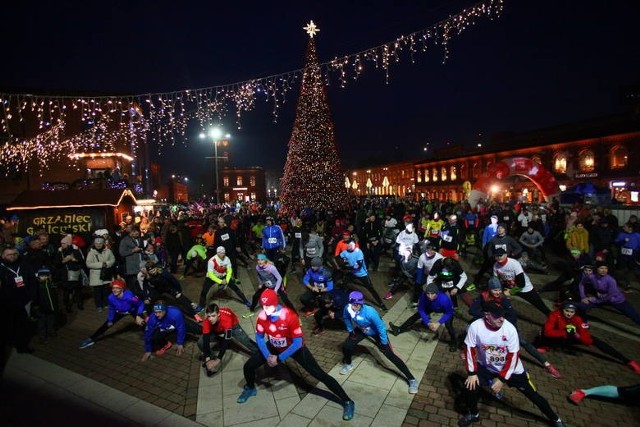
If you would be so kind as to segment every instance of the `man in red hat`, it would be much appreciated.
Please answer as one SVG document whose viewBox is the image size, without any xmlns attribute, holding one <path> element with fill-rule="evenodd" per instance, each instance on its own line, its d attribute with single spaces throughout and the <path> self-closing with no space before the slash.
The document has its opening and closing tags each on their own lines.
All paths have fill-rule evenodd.
<svg viewBox="0 0 640 427">
<path fill-rule="evenodd" d="M 279 304 L 276 292 L 271 289 L 267 289 L 260 295 L 260 303 L 263 309 L 258 316 L 256 324 L 256 342 L 260 351 L 255 353 L 245 364 L 243 369 L 246 383 L 241 394 L 237 399 L 237 403 L 244 403 L 251 397 L 257 394 L 255 383 L 255 370 L 266 362 L 270 367 L 274 367 L 290 358 L 294 360 L 310 374 L 321 382 L 343 402 L 343 420 L 351 420 L 354 415 L 354 403 L 335 379 L 321 369 L 311 352 L 304 344 L 302 332 L 298 315 L 291 309 Z"/>
<path fill-rule="evenodd" d="M 95 340 L 121 319 L 129 315 L 134 317 L 136 324 L 140 326 L 145 324 L 144 302 L 129 290 L 126 290 L 126 286 L 124 282 L 119 280 L 112 281 L 112 293 L 108 298 L 108 314 L 107 319 L 104 324 L 99 327 L 90 337 L 86 339 L 80 344 L 79 348 L 84 349 L 95 344 Z"/>
</svg>

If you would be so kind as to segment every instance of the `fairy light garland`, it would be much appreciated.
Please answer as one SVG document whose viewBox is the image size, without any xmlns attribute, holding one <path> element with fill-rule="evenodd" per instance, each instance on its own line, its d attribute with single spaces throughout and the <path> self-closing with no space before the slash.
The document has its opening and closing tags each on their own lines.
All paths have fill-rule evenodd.
<svg viewBox="0 0 640 427">
<path fill-rule="evenodd" d="M 272 102 L 272 115 L 275 122 L 291 88 L 297 85 L 305 72 L 304 68 L 274 75 L 223 85 L 161 93 L 152 93 L 123 96 L 99 96 L 91 97 L 62 95 L 56 96 L 0 93 L 0 163 L 13 165 L 14 170 L 27 170 L 34 159 L 45 170 L 49 160 L 59 158 L 78 146 L 80 152 L 92 134 L 86 131 L 79 141 L 65 134 L 68 120 L 78 118 L 70 112 L 80 113 L 80 120 L 86 127 L 109 123 L 117 123 L 116 130 L 97 129 L 100 136 L 111 132 L 112 136 L 96 140 L 96 144 L 113 144 L 119 136 L 130 145 L 132 137 L 139 141 L 153 141 L 160 153 L 164 145 L 188 140 L 186 133 L 188 123 L 193 119 L 197 120 L 202 130 L 231 113 L 235 114 L 237 127 L 241 128 L 242 114 L 253 110 L 258 102 Z M 458 35 L 482 18 L 494 19 L 502 14 L 504 0 L 484 0 L 427 28 L 400 37 L 384 44 L 318 64 L 320 72 L 327 85 L 334 75 L 341 88 L 346 87 L 351 80 L 356 81 L 363 72 L 371 68 L 383 71 L 386 85 L 390 83 L 390 67 L 404 59 L 403 51 L 413 64 L 416 52 L 426 52 L 429 45 L 442 46 L 444 63 L 450 55 L 449 44 L 453 36 Z M 130 133 L 131 110 L 143 108 L 144 124 L 137 121 L 135 135 Z M 21 137 L 24 124 L 29 124 L 36 136 L 28 138 Z M 313 32 L 312 38 L 319 31 L 312 21 L 307 30 Z M 106 152 L 107 145 L 95 147 Z"/>
</svg>

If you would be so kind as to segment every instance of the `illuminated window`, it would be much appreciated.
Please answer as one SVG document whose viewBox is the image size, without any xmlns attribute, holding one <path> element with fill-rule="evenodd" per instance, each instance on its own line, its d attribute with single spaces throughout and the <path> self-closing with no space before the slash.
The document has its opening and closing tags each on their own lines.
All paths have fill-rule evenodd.
<svg viewBox="0 0 640 427">
<path fill-rule="evenodd" d="M 420 183 L 422 182 L 422 172 L 419 168 L 417 171 L 417 182 Z"/>
<path fill-rule="evenodd" d="M 430 180 L 430 176 L 428 170 L 425 170 L 424 175 L 424 182 L 429 182 Z"/>
<path fill-rule="evenodd" d="M 455 181 L 457 179 L 457 175 L 456 166 L 454 165 L 453 164 L 450 168 L 450 177 L 451 181 Z"/>
<path fill-rule="evenodd" d="M 536 163 L 537 164 L 542 164 L 542 160 L 540 156 L 539 155 L 535 155 L 531 157 L 532 162 Z"/>
<path fill-rule="evenodd" d="M 567 167 L 567 161 L 566 154 L 564 153 L 559 153 L 554 156 L 553 167 L 554 172 L 562 174 L 566 173 Z"/>
<path fill-rule="evenodd" d="M 252 200 L 256 200 L 256 193 L 254 192 L 252 192 L 250 196 L 251 201 Z"/>
<path fill-rule="evenodd" d="M 223 186 L 228 187 L 229 185 L 229 178 L 228 176 L 224 176 L 223 179 Z"/>
<path fill-rule="evenodd" d="M 472 168 L 472 178 L 476 179 L 477 178 L 480 176 L 480 162 L 474 162 Z"/>
<path fill-rule="evenodd" d="M 224 193 L 224 199 L 225 201 L 229 201 L 230 199 L 230 194 L 228 193 Z"/>
<path fill-rule="evenodd" d="M 442 181 L 446 181 L 447 179 L 447 168 L 444 166 L 442 166 L 441 169 L 441 179 Z"/>
<path fill-rule="evenodd" d="M 242 186 L 243 184 L 243 177 L 241 176 L 237 176 L 236 183 L 237 186 Z"/>
<path fill-rule="evenodd" d="M 590 172 L 594 171 L 595 167 L 595 160 L 593 151 L 589 149 L 584 149 L 579 154 L 579 168 L 581 172 Z"/>
<path fill-rule="evenodd" d="M 492 169 L 493 163 L 492 161 L 488 161 L 485 165 L 485 170 L 486 172 L 490 171 L 491 167 Z"/>
<path fill-rule="evenodd" d="M 468 179 L 468 170 L 465 162 L 464 164 L 460 165 L 460 178 L 465 181 Z"/>
<path fill-rule="evenodd" d="M 248 184 L 252 187 L 255 187 L 256 185 L 256 180 L 255 176 L 251 176 L 250 179 L 250 184 Z"/>
<path fill-rule="evenodd" d="M 628 164 L 628 153 L 627 149 L 623 146 L 616 146 L 611 149 L 610 156 L 610 165 L 611 169 L 618 169 L 626 167 Z"/>
<path fill-rule="evenodd" d="M 436 168 L 433 168 L 432 171 L 432 180 L 433 182 L 437 182 L 438 180 L 438 173 Z"/>
</svg>

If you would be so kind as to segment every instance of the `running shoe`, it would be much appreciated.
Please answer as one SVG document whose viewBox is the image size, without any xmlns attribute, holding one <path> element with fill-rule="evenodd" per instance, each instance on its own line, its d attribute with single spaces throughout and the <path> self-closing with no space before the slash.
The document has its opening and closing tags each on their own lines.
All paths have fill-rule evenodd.
<svg viewBox="0 0 640 427">
<path fill-rule="evenodd" d="M 241 316 L 245 319 L 253 317 L 255 314 L 255 312 L 254 311 L 250 311 L 246 313 Z"/>
<path fill-rule="evenodd" d="M 313 328 L 312 335 L 316 336 L 321 335 L 325 332 L 324 328 L 320 327 Z"/>
<path fill-rule="evenodd" d="M 401 332 L 401 331 L 400 327 L 396 326 L 391 321 L 389 324 L 390 328 L 390 332 L 395 336 L 398 336 Z"/>
<path fill-rule="evenodd" d="M 458 421 L 458 426 L 462 427 L 466 427 L 469 426 L 473 423 L 479 422 L 480 418 L 479 413 L 475 414 L 468 414 Z"/>
<path fill-rule="evenodd" d="M 553 378 L 559 379 L 561 376 L 558 370 L 551 364 L 545 366 L 545 371 L 546 369 Z"/>
<path fill-rule="evenodd" d="M 241 404 L 246 402 L 249 398 L 257 395 L 257 391 L 255 387 L 254 388 L 250 388 L 246 385 L 243 387 L 243 391 L 239 397 L 238 396 L 237 403 Z"/>
<path fill-rule="evenodd" d="M 640 364 L 637 364 L 639 363 L 635 361 L 631 361 L 628 363 L 628 367 L 629 366 L 633 369 L 635 373 L 640 374 Z"/>
<path fill-rule="evenodd" d="M 391 292 L 387 292 L 384 296 L 383 299 L 385 300 L 389 300 L 393 298 L 393 294 Z"/>
<path fill-rule="evenodd" d="M 84 349 L 94 345 L 96 343 L 90 338 L 88 338 L 81 342 L 79 349 Z"/>
<path fill-rule="evenodd" d="M 575 405 L 579 405 L 581 402 L 586 396 L 586 395 L 582 390 L 578 389 L 576 390 L 575 390 L 567 397 L 569 401 L 575 404 Z"/>
<path fill-rule="evenodd" d="M 348 364 L 344 363 L 342 368 L 339 372 L 340 375 L 345 375 L 349 373 L 353 368 L 352 364 Z"/>
<path fill-rule="evenodd" d="M 418 384 L 416 379 L 410 379 L 409 382 L 408 392 L 411 394 L 417 394 L 418 392 Z"/>
<path fill-rule="evenodd" d="M 160 349 L 155 352 L 156 355 L 159 356 L 163 355 L 165 352 L 171 348 L 173 344 L 171 341 L 167 341 L 167 343 Z"/>
<path fill-rule="evenodd" d="M 348 401 L 344 403 L 343 418 L 343 420 L 351 420 L 354 416 L 355 409 L 355 405 L 353 401 Z"/>
<path fill-rule="evenodd" d="M 304 310 L 304 315 L 305 317 L 309 317 L 315 314 L 316 310 L 314 309 Z"/>
</svg>

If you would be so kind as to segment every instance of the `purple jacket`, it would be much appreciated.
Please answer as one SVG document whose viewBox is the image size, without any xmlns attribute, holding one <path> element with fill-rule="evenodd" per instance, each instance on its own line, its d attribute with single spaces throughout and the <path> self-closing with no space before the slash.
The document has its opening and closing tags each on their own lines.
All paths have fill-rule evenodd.
<svg viewBox="0 0 640 427">
<path fill-rule="evenodd" d="M 113 323 L 116 313 L 136 315 L 142 316 L 144 309 L 144 302 L 128 290 L 124 290 L 121 298 L 117 298 L 114 294 L 110 294 L 108 298 L 108 311 L 107 322 Z"/>
<path fill-rule="evenodd" d="M 617 304 L 621 303 L 625 301 L 624 293 L 620 291 L 614 278 L 607 274 L 603 276 L 593 273 L 583 277 L 579 284 L 580 299 L 583 299 L 587 296 L 585 292 L 585 285 L 589 285 L 595 290 L 597 299 L 594 304 L 602 304 L 606 303 Z"/>
</svg>

